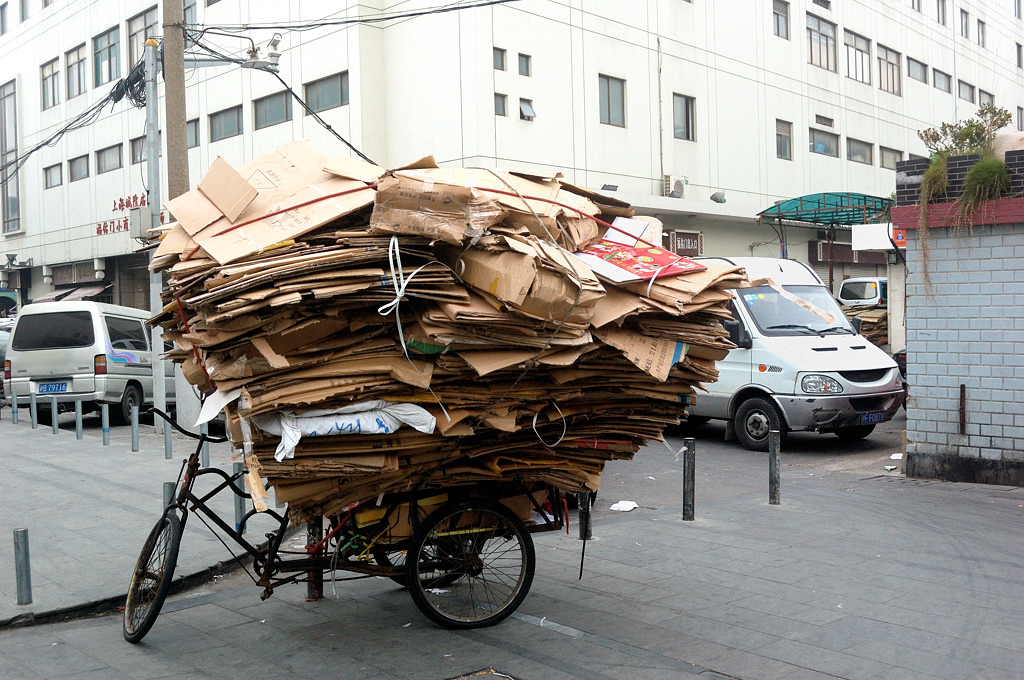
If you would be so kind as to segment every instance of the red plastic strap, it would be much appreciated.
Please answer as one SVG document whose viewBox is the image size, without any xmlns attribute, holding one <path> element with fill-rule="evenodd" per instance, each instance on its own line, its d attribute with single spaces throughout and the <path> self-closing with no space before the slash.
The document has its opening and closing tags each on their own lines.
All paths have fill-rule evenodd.
<svg viewBox="0 0 1024 680">
<path fill-rule="evenodd" d="M 215 392 L 216 388 L 212 381 L 202 360 L 201 356 L 197 347 L 194 344 L 192 347 L 193 353 L 206 378 L 209 387 L 211 391 Z M 187 333 L 190 333 L 190 327 L 186 318 L 183 305 L 179 295 L 175 294 L 174 298 L 178 308 L 179 315 Z"/>
</svg>

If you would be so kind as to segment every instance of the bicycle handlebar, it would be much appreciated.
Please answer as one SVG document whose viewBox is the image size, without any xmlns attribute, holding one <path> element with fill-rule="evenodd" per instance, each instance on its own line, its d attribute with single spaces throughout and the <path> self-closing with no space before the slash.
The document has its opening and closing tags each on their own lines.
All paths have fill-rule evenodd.
<svg viewBox="0 0 1024 680">
<path fill-rule="evenodd" d="M 188 437 L 198 440 L 203 440 L 215 443 L 222 443 L 228 441 L 228 437 L 218 437 L 205 434 L 196 434 L 186 430 L 167 414 L 155 407 L 151 407 L 146 411 L 159 416 L 180 433 Z"/>
</svg>

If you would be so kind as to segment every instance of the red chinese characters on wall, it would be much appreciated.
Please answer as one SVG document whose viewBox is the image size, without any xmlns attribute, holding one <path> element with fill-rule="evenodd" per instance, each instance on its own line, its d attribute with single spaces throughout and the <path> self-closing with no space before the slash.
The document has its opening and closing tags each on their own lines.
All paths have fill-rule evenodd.
<svg viewBox="0 0 1024 680">
<path fill-rule="evenodd" d="M 136 208 L 143 208 L 148 206 L 147 195 L 143 193 L 138 193 L 129 196 L 114 198 L 112 212 L 124 212 Z M 96 235 L 103 235 L 130 231 L 129 217 L 125 216 L 96 223 Z M 164 223 L 165 216 L 163 211 L 160 211 L 160 224 Z"/>
</svg>

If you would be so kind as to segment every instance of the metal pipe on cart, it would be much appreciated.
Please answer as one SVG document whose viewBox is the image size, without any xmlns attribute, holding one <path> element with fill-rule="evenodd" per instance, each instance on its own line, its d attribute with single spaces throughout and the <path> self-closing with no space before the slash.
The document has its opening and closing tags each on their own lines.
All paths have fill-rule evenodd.
<svg viewBox="0 0 1024 680">
<path fill-rule="evenodd" d="M 30 562 L 29 541 L 27 528 L 14 529 L 14 544 L 16 579 L 17 599 L 17 605 L 32 604 Z"/>
<path fill-rule="evenodd" d="M 50 415 L 51 419 L 52 433 L 57 435 L 59 432 L 58 411 L 57 398 L 54 396 L 50 398 L 51 408 Z"/>
<path fill-rule="evenodd" d="M 76 439 L 81 440 L 83 437 L 83 429 L 82 418 L 83 414 L 82 409 L 82 404 L 80 400 L 75 400 L 75 417 L 76 435 Z"/>
<path fill-rule="evenodd" d="M 579 540 L 586 540 L 592 538 L 592 530 L 590 518 L 591 498 L 589 491 L 577 492 L 578 510 Z"/>
<path fill-rule="evenodd" d="M 780 432 L 776 430 L 772 430 L 769 434 L 769 504 L 774 505 L 780 504 L 780 476 L 779 455 L 781 440 Z"/>
<path fill-rule="evenodd" d="M 30 394 L 30 409 L 31 429 L 38 429 L 38 413 L 36 397 L 35 391 Z"/>
<path fill-rule="evenodd" d="M 162 487 L 163 491 L 163 508 L 165 509 L 172 503 L 176 484 L 175 482 L 164 482 Z"/>
<path fill-rule="evenodd" d="M 103 445 L 105 446 L 109 445 L 110 439 L 109 407 L 109 406 L 106 402 L 101 405 L 101 426 L 103 441 Z"/>
<path fill-rule="evenodd" d="M 694 521 L 695 499 L 695 438 L 685 438 L 683 449 L 682 489 L 683 503 L 682 520 L 687 521 Z"/>
<path fill-rule="evenodd" d="M 130 405 L 130 412 L 131 434 L 131 448 L 132 452 L 139 452 L 139 409 L 137 405 Z"/>
<path fill-rule="evenodd" d="M 208 422 L 205 422 L 200 425 L 200 434 L 204 437 L 201 448 L 201 464 L 203 468 L 209 468 L 209 458 L 210 446 L 209 442 L 204 438 L 209 435 L 209 426 Z"/>
<path fill-rule="evenodd" d="M 245 498 L 237 494 L 234 494 L 235 524 L 236 531 L 240 534 L 244 533 L 242 525 L 242 521 L 246 511 L 245 502 Z M 234 482 L 235 487 L 243 492 L 245 491 L 243 474 L 244 472 L 244 464 L 235 462 L 232 467 L 233 474 L 236 478 Z"/>
</svg>

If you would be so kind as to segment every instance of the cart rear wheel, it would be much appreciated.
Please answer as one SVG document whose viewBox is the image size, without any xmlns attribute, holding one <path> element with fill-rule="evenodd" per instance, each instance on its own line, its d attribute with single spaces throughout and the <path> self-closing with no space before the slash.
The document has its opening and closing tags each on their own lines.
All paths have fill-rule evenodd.
<svg viewBox="0 0 1024 680">
<path fill-rule="evenodd" d="M 128 642 L 137 643 L 146 635 L 154 623 L 170 588 L 181 539 L 181 523 L 174 511 L 168 511 L 154 527 L 145 543 L 134 570 L 126 599 L 123 623 L 123 635 Z"/>
<path fill-rule="evenodd" d="M 431 620 L 447 628 L 466 629 L 494 625 L 511 615 L 524 600 L 532 583 L 535 569 L 535 555 L 532 538 L 522 521 L 510 510 L 501 504 L 479 500 L 444 505 L 429 516 L 421 526 L 406 557 L 406 584 L 417 607 Z"/>
</svg>

